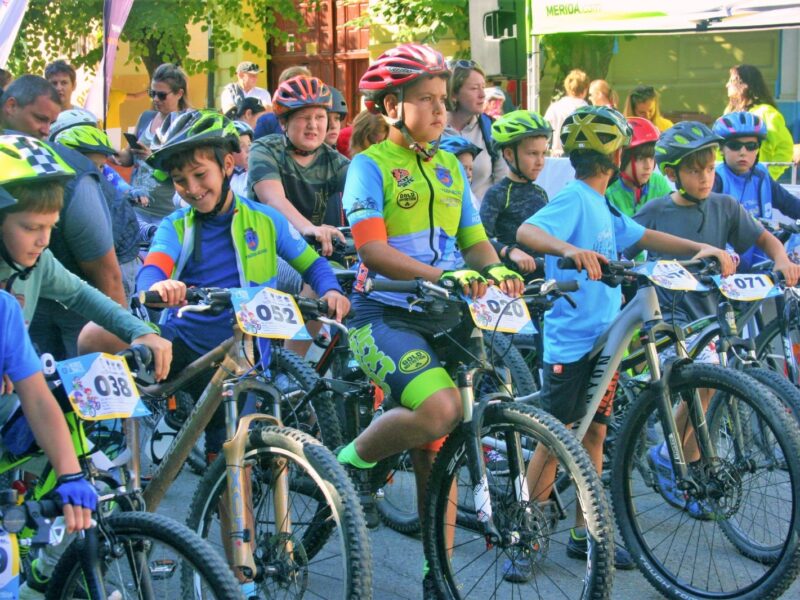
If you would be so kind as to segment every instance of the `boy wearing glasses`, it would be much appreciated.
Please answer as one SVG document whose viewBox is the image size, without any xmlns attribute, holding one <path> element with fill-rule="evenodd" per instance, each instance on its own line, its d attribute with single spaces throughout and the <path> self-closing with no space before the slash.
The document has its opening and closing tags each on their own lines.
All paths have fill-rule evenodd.
<svg viewBox="0 0 800 600">
<path fill-rule="evenodd" d="M 764 165 L 758 162 L 760 148 L 767 135 L 767 125 L 758 115 L 744 111 L 727 113 L 715 121 L 713 132 L 722 138 L 721 148 L 724 161 L 717 165 L 713 191 L 731 196 L 739 202 L 749 214 L 756 218 L 773 219 L 773 206 L 784 215 L 793 219 L 800 219 L 800 199 L 791 194 L 770 177 L 770 173 Z M 758 247 L 752 247 L 741 256 L 741 269 L 749 269 L 752 265 L 768 259 Z"/>
</svg>

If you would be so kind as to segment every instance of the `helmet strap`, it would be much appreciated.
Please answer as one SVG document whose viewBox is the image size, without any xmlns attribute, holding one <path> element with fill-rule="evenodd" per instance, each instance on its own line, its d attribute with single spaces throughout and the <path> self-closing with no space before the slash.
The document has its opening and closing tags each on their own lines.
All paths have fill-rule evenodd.
<svg viewBox="0 0 800 600">
<path fill-rule="evenodd" d="M 423 161 L 428 162 L 434 157 L 438 150 L 441 138 L 441 136 L 427 148 L 418 142 L 413 138 L 404 122 L 403 109 L 403 96 L 404 98 L 403 88 L 400 88 L 397 93 L 398 99 L 398 120 L 393 123 L 393 126 L 401 132 L 410 149 L 420 155 Z"/>
<path fill-rule="evenodd" d="M 212 210 L 206 213 L 201 213 L 195 209 L 195 227 L 193 249 L 193 258 L 196 264 L 202 261 L 201 232 L 203 222 L 216 217 L 221 211 L 230 193 L 230 176 L 226 173 L 224 177 L 220 196 Z M 220 167 L 224 169 L 221 157 L 214 152 Z"/>
<path fill-rule="evenodd" d="M 24 268 L 20 268 L 12 258 L 2 238 L 0 238 L 0 257 L 14 272 L 6 282 L 5 291 L 11 294 L 13 285 L 17 279 L 26 280 L 37 265 L 42 256 L 40 255 L 32 266 Z"/>
<path fill-rule="evenodd" d="M 514 159 L 513 164 L 506 159 L 506 162 L 508 166 L 510 171 L 516 176 L 522 179 L 528 183 L 533 183 L 534 180 L 523 174 L 519 168 L 518 161 L 518 143 L 513 146 Z"/>
<path fill-rule="evenodd" d="M 293 144 L 289 138 L 287 133 L 284 131 L 284 136 L 286 148 L 292 153 L 304 157 L 311 156 L 317 153 L 317 152 L 321 146 L 315 149 L 310 151 L 301 149 L 297 147 Z"/>
</svg>

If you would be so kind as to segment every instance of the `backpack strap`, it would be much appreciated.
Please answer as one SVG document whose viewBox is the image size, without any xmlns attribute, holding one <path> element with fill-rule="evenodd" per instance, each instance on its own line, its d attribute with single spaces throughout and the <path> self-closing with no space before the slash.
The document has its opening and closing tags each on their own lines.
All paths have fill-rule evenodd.
<svg viewBox="0 0 800 600">
<path fill-rule="evenodd" d="M 499 159 L 499 154 L 491 133 L 491 129 L 492 121 L 490 117 L 484 113 L 481 113 L 478 118 L 479 120 L 479 124 L 486 148 L 493 162 Z"/>
</svg>

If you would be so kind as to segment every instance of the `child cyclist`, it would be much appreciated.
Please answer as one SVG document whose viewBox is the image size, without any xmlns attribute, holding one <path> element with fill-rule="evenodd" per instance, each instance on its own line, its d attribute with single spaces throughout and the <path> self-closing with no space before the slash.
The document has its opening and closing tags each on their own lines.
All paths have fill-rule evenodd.
<svg viewBox="0 0 800 600">
<path fill-rule="evenodd" d="M 772 208 L 777 208 L 784 215 L 793 219 L 800 219 L 800 199 L 791 194 L 773 179 L 765 166 L 758 162 L 760 148 L 767 135 L 767 125 L 757 114 L 742 111 L 725 114 L 713 124 L 713 132 L 721 138 L 721 148 L 724 161 L 716 167 L 713 191 L 731 196 L 740 203 L 749 214 L 756 218 L 773 219 Z M 749 270 L 751 266 L 767 258 L 759 248 L 751 248 L 741 255 L 741 270 Z"/>
<path fill-rule="evenodd" d="M 380 279 L 410 280 L 418 277 L 457 286 L 475 298 L 484 295 L 489 278 L 512 296 L 522 292 L 522 278 L 501 264 L 484 231 L 472 202 L 464 170 L 452 154 L 438 150 L 438 143 L 446 122 L 447 81 L 448 73 L 442 54 L 422 44 L 403 44 L 382 54 L 365 72 L 359 86 L 370 110 L 382 112 L 392 122 L 388 139 L 373 145 L 354 157 L 345 186 L 344 203 L 360 258 L 359 279 L 370 276 Z M 368 296 L 355 294 L 353 304 L 357 315 L 352 321 L 351 349 L 365 373 L 393 394 L 402 406 L 389 410 L 339 453 L 339 461 L 356 468 L 369 469 L 379 460 L 411 448 L 420 508 L 424 505 L 422 499 L 437 446 L 433 443 L 453 430 L 461 418 L 461 406 L 457 389 L 425 337 L 433 333 L 428 323 L 421 328 L 409 314 L 404 294 L 373 293 Z M 409 369 L 400 360 L 410 351 L 424 357 Z M 426 575 L 423 584 L 429 595 L 432 582 Z M 467 266 L 459 261 L 459 249 Z"/>
<path fill-rule="evenodd" d="M 791 263 L 782 244 L 749 215 L 745 208 L 732 197 L 711 191 L 715 176 L 715 158 L 721 138 L 700 122 L 680 122 L 663 133 L 656 146 L 656 158 L 660 168 L 676 184 L 677 190 L 671 194 L 651 201 L 640 210 L 634 218 L 638 223 L 656 230 L 687 238 L 722 249 L 729 247 L 741 254 L 754 245 L 774 261 L 774 270 L 782 272 L 788 285 L 795 285 L 800 275 L 800 266 Z M 715 314 L 718 298 L 713 294 L 684 293 L 677 299 L 673 293 L 658 288 L 664 320 L 671 320 L 681 325 L 710 314 Z M 707 513 L 697 501 L 684 502 L 682 493 L 677 489 L 666 446 L 662 444 L 651 449 L 647 457 L 657 476 L 659 491 L 670 504 L 686 511 L 691 517 L 699 519 L 709 518 Z M 688 416 L 683 402 L 676 413 L 676 418 L 688 461 L 696 460 L 698 455 L 696 443 L 688 425 Z M 677 258 L 678 253 L 671 249 L 662 249 L 652 256 L 664 259 Z M 711 398 L 701 396 L 705 408 Z"/>
<path fill-rule="evenodd" d="M 627 120 L 633 132 L 630 144 L 622 150 L 620 168 L 618 176 L 608 187 L 605 196 L 617 209 L 628 217 L 632 217 L 640 207 L 651 199 L 661 197 L 670 193 L 672 189 L 665 176 L 655 170 L 655 145 L 661 132 L 649 120 L 638 117 L 628 117 Z"/>
<path fill-rule="evenodd" d="M 551 126 L 535 111 L 517 110 L 499 117 L 492 125 L 493 138 L 509 168 L 508 175 L 488 189 L 481 205 L 480 214 L 483 225 L 501 259 L 512 262 L 524 273 L 533 273 L 536 268 L 531 249 L 517 247 L 516 234 L 521 224 L 548 203 L 547 192 L 534 182 L 545 165 L 545 157 L 552 134 Z"/>
<path fill-rule="evenodd" d="M 482 152 L 481 148 L 461 136 L 450 135 L 442 137 L 439 146 L 440 149 L 454 154 L 462 165 L 468 180 L 471 182 L 475 157 Z"/>
<path fill-rule="evenodd" d="M 239 149 L 237 132 L 232 122 L 215 111 L 194 111 L 170 115 L 156 135 L 156 144 L 147 162 L 154 168 L 162 170 L 170 176 L 177 192 L 189 206 L 167 216 L 160 225 L 137 280 L 138 289 L 157 291 L 167 307 L 178 307 L 184 302 L 187 287 L 241 287 L 266 285 L 275 287 L 278 255 L 295 268 L 329 306 L 331 316 L 340 319 L 349 311 L 349 301 L 343 296 L 327 261 L 319 257 L 282 215 L 272 208 L 239 197 L 231 191 L 230 182 L 234 167 L 234 152 Z M 174 343 L 173 373 L 177 372 L 230 337 L 233 314 L 230 310 L 218 315 L 188 313 L 177 319 L 177 308 L 171 308 L 162 315 L 160 327 L 163 335 Z M 220 451 L 224 436 L 224 414 L 221 406 L 207 429 L 206 451 L 211 459 Z M 189 385 L 185 390 L 198 399 L 214 371 L 208 371 Z M 268 345 L 261 344 L 262 360 L 268 363 Z"/>
<path fill-rule="evenodd" d="M 580 289 L 572 295 L 578 307 L 559 301 L 544 317 L 544 363 L 541 401 L 542 407 L 568 425 L 584 417 L 586 388 L 594 366 L 589 356 L 594 343 L 619 313 L 621 305 L 621 289 L 600 283 L 602 263 L 617 259 L 619 252 L 636 243 L 650 250 L 668 251 L 680 257 L 716 256 L 722 263 L 725 274 L 733 272 L 733 265 L 727 253 L 707 245 L 644 228 L 612 207 L 604 197 L 609 182 L 618 167 L 622 149 L 629 141 L 632 133 L 624 117 L 616 110 L 606 107 L 582 107 L 567 118 L 562 127 L 560 137 L 577 177 L 519 229 L 517 238 L 520 243 L 545 255 L 545 276 L 559 280 L 580 279 Z M 603 447 L 616 384 L 614 379 L 582 442 L 598 472 L 602 473 Z M 528 480 L 532 499 L 548 501 L 555 477 L 554 465 L 545 452 L 537 451 L 528 468 Z M 570 558 L 586 560 L 588 542 L 583 523 L 578 521 L 570 533 L 566 551 Z M 528 581 L 532 576 L 531 559 L 519 558 L 505 566 L 505 578 L 512 581 Z M 635 566 L 628 552 L 618 547 L 614 556 L 617 568 L 631 569 Z M 558 257 L 572 258 L 578 270 L 586 270 L 586 277 L 573 270 L 562 270 L 557 267 Z"/>
</svg>

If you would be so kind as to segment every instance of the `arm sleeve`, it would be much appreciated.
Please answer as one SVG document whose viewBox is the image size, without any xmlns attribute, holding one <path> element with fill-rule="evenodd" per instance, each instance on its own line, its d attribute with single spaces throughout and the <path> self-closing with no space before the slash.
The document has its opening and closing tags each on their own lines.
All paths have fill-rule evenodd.
<svg viewBox="0 0 800 600">
<path fill-rule="evenodd" d="M 41 363 L 33 347 L 25 327 L 22 311 L 16 299 L 3 291 L 0 295 L 0 337 L 2 364 L 0 364 L 0 376 L 7 375 L 14 382 L 21 381 L 41 370 Z"/>
<path fill-rule="evenodd" d="M 127 193 L 132 188 L 119 174 L 116 170 L 104 164 L 102 172 L 103 177 L 118 191 L 123 194 Z"/>
<path fill-rule="evenodd" d="M 69 309 L 74 311 L 118 336 L 125 341 L 129 342 L 138 337 L 153 332 L 147 325 L 122 308 L 115 302 L 67 270 L 46 250 L 39 263 L 43 271 L 40 296 L 62 303 Z"/>
<path fill-rule="evenodd" d="M 319 297 L 331 290 L 335 290 L 341 293 L 343 292 L 327 260 L 319 256 L 302 274 L 303 281 L 309 284 Z"/>
<path fill-rule="evenodd" d="M 181 245 L 173 224 L 169 219 L 163 219 L 156 232 L 149 251 L 145 259 L 144 264 L 137 277 L 137 290 L 148 290 L 154 283 L 171 277 L 180 258 L 181 252 Z"/>
<path fill-rule="evenodd" d="M 624 214 L 621 213 L 613 216 L 613 221 L 615 233 L 615 239 L 617 246 L 618 252 L 634 245 L 639 242 L 645 233 L 645 229 L 643 226 Z"/>
<path fill-rule="evenodd" d="M 344 188 L 343 198 L 342 202 L 346 217 L 350 225 L 355 244 L 357 249 L 371 241 L 387 241 L 388 236 L 383 216 L 383 177 L 376 163 L 370 157 L 360 154 L 355 156 L 350 165 Z"/>
<path fill-rule="evenodd" d="M 459 227 L 456 236 L 458 245 L 461 250 L 465 250 L 478 243 L 488 239 L 480 218 L 480 214 L 472 201 L 472 195 L 470 186 L 464 169 L 462 164 L 458 162 L 459 171 L 464 184 L 464 192 L 462 196 L 462 206 Z"/>
<path fill-rule="evenodd" d="M 81 262 L 96 260 L 106 254 L 114 247 L 113 240 L 111 221 L 107 202 L 97 181 L 88 176 L 84 176 L 78 183 L 68 206 L 62 214 L 62 221 L 60 225 L 64 237 L 75 259 Z"/>
<path fill-rule="evenodd" d="M 781 185 L 774 180 L 770 179 L 770 184 L 772 193 L 773 203 L 775 207 L 788 217 L 795 219 L 800 219 L 800 199 L 789 192 Z"/>
<path fill-rule="evenodd" d="M 303 275 L 320 256 L 306 243 L 302 236 L 280 212 L 268 206 L 260 206 L 261 211 L 268 213 L 274 224 L 277 254 Z"/>
</svg>

